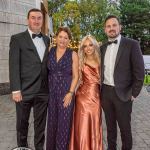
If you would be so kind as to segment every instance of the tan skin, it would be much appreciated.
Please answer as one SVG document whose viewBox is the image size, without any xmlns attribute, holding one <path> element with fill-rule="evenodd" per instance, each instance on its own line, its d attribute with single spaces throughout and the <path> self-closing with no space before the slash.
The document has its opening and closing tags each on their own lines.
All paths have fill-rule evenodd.
<svg viewBox="0 0 150 150">
<path fill-rule="evenodd" d="M 110 19 L 106 21 L 105 25 L 105 29 L 104 29 L 106 34 L 109 39 L 114 39 L 120 34 L 121 30 L 121 26 L 116 18 L 110 18 Z M 132 99 L 132 101 L 136 99 L 132 96 L 131 101 Z"/>
<path fill-rule="evenodd" d="M 56 39 L 57 47 L 56 54 L 57 62 L 59 61 L 62 56 L 63 56 L 70 41 L 69 37 L 67 33 L 63 31 L 62 31 L 57 35 Z M 70 88 L 69 92 L 70 91 L 74 92 L 78 81 L 79 76 L 78 65 L 79 65 L 78 62 L 78 57 L 77 53 L 73 51 L 72 60 L 73 64 L 72 65 L 72 80 Z M 65 108 L 69 106 L 71 102 L 72 98 L 72 93 L 70 93 L 68 92 L 65 96 L 63 100 L 64 104 L 63 102 L 63 105 Z"/>
<path fill-rule="evenodd" d="M 39 33 L 41 30 L 41 29 L 43 22 L 43 16 L 41 12 L 30 12 L 30 14 L 28 20 L 27 19 L 29 29 L 33 32 L 35 33 Z M 13 91 L 12 95 L 12 99 L 16 102 L 20 102 L 22 100 L 22 96 L 21 91 L 18 91 L 14 93 Z"/>
<path fill-rule="evenodd" d="M 113 39 L 117 37 L 120 33 L 121 30 L 121 26 L 116 18 L 112 18 L 108 20 L 107 20 L 105 24 L 105 29 L 104 29 L 106 34 L 109 39 Z"/>
<path fill-rule="evenodd" d="M 86 57 L 85 62 L 86 64 L 90 65 L 90 66 L 95 68 L 99 66 L 99 64 L 97 60 L 95 58 L 95 51 L 94 46 L 91 41 L 87 39 L 83 45 L 85 47 L 83 49 Z"/>
</svg>

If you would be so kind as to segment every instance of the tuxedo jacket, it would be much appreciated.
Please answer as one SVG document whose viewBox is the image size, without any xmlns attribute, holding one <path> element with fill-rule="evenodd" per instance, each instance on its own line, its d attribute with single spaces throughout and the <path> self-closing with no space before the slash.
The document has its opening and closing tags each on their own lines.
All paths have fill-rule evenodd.
<svg viewBox="0 0 150 150">
<path fill-rule="evenodd" d="M 113 77 L 114 77 L 115 90 L 118 97 L 123 101 L 127 101 L 131 99 L 131 96 L 137 97 L 143 85 L 144 75 L 144 64 L 143 57 L 141 51 L 140 46 L 138 42 L 132 39 L 121 37 L 121 39 L 118 51 L 116 58 L 115 64 Z M 105 70 L 104 61 L 105 55 L 107 47 L 107 43 L 106 43 L 101 46 L 101 64 L 102 74 L 101 79 L 102 77 L 102 83 L 104 79 L 104 68 Z"/>
<path fill-rule="evenodd" d="M 48 80 L 47 70 L 48 46 L 49 48 L 50 41 L 48 37 L 44 35 L 42 36 L 45 44 L 46 48 L 43 60 L 41 63 L 41 61 L 35 46 L 27 29 L 26 31 L 12 36 L 10 42 L 9 61 L 9 69 L 10 83 L 10 87 L 11 91 L 16 91 L 20 90 L 23 96 L 23 98 L 28 97 L 26 96 L 32 97 L 39 92 L 48 93 L 48 83 L 47 78 Z"/>
</svg>

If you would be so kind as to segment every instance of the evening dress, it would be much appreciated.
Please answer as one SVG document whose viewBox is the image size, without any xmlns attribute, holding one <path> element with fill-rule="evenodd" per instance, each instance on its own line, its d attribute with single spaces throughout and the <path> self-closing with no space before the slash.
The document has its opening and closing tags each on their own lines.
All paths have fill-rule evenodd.
<svg viewBox="0 0 150 150">
<path fill-rule="evenodd" d="M 49 84 L 49 95 L 48 112 L 47 131 L 47 135 L 46 150 L 68 150 L 69 146 L 70 137 L 71 123 L 72 125 L 73 107 L 74 101 L 72 98 L 71 104 L 65 108 L 64 108 L 63 104 L 63 100 L 65 96 L 68 92 L 70 88 L 72 80 L 72 53 L 73 51 L 67 48 L 63 56 L 57 61 L 56 54 L 56 47 L 50 49 L 48 60 L 48 68 L 49 72 L 48 76 Z"/>
<path fill-rule="evenodd" d="M 103 150 L 102 137 L 102 120 L 101 116 L 102 112 L 101 110 L 100 95 L 100 75 L 99 66 L 95 67 L 93 67 L 87 64 L 84 64 L 82 71 L 82 81 L 76 93 L 74 115 L 72 128 L 70 145 L 69 150 Z"/>
</svg>

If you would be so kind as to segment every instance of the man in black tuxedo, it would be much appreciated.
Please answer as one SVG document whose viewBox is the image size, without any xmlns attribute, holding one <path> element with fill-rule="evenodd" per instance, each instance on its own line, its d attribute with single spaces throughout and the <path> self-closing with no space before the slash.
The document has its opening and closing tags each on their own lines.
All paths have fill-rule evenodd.
<svg viewBox="0 0 150 150">
<path fill-rule="evenodd" d="M 16 104 L 16 111 L 17 123 L 16 127 L 17 131 L 17 142 L 19 147 L 28 147 L 27 138 L 28 132 L 28 128 L 29 122 L 28 124 L 31 109 L 33 106 L 34 126 L 34 140 L 35 150 L 43 150 L 43 147 L 45 138 L 44 131 L 45 133 L 46 118 L 47 112 L 48 94 L 48 90 L 47 61 L 48 49 L 50 42 L 48 37 L 41 33 L 41 29 L 43 21 L 43 15 L 40 9 L 31 9 L 28 13 L 27 20 L 28 18 L 28 29 L 24 32 L 14 35 L 11 38 L 10 44 L 9 59 L 10 84 L 11 92 L 12 90 L 12 98 Z"/>
<path fill-rule="evenodd" d="M 105 115 L 107 130 L 108 150 L 116 150 L 117 128 L 117 122 L 120 129 L 121 134 L 122 146 L 122 150 L 132 150 L 132 140 L 131 125 L 131 121 L 132 103 L 139 94 L 143 84 L 144 76 L 144 64 L 142 55 L 140 47 L 138 42 L 132 39 L 126 38 L 120 35 L 121 27 L 120 20 L 115 16 L 111 15 L 106 18 L 105 23 L 105 32 L 108 38 L 108 42 L 101 46 L 101 59 L 102 69 L 102 86 L 101 91 L 102 105 Z"/>
</svg>

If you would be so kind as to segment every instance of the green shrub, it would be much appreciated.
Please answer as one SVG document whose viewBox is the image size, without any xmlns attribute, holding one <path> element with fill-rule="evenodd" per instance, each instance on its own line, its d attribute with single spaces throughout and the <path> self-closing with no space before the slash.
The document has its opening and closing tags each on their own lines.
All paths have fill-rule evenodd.
<svg viewBox="0 0 150 150">
<path fill-rule="evenodd" d="M 150 85 L 150 75 L 145 75 L 144 81 L 144 85 Z"/>
</svg>

